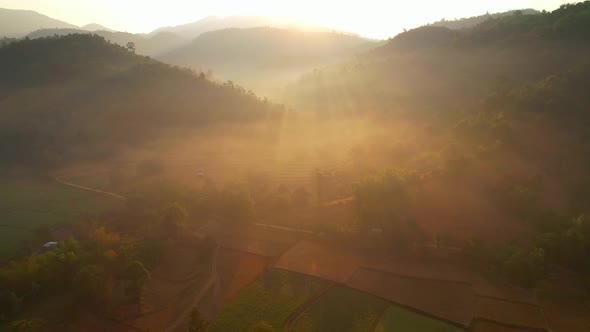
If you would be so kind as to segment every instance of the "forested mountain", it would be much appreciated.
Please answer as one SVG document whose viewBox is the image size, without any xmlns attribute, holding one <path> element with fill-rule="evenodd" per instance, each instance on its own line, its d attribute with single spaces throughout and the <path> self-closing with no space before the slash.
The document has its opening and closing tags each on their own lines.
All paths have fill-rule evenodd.
<svg viewBox="0 0 590 332">
<path fill-rule="evenodd" d="M 157 139 L 170 132 L 180 133 L 184 131 L 216 123 L 247 122 L 281 116 L 280 107 L 260 100 L 255 96 L 232 84 L 216 84 L 187 70 L 178 69 L 134 54 L 123 47 L 109 43 L 99 36 L 75 35 L 18 41 L 0 48 L 0 125 L 0 162 L 1 166 L 22 165 L 44 168 L 72 159 L 99 158 L 111 155 L 120 148 L 139 145 Z"/>
<path fill-rule="evenodd" d="M 70 29 L 77 28 L 75 25 L 69 24 L 29 10 L 13 10 L 0 8 L 0 37 L 23 37 L 35 30 L 42 29 Z"/>
<path fill-rule="evenodd" d="M 307 26 L 299 23 L 265 17 L 249 16 L 233 16 L 222 18 L 211 16 L 194 22 L 176 26 L 158 28 L 149 35 L 157 34 L 161 32 L 172 32 L 189 39 L 193 39 L 204 33 L 217 30 L 222 30 L 232 28 L 240 28 L 242 29 L 258 27 L 291 28 L 300 30 L 321 31 L 327 31 L 328 29 L 315 26 Z"/>
<path fill-rule="evenodd" d="M 158 33 L 150 37 L 138 34 L 134 34 L 123 32 L 100 30 L 94 31 L 75 28 L 77 29 L 43 29 L 35 31 L 27 35 L 28 38 L 33 39 L 57 36 L 64 36 L 70 34 L 95 34 L 100 36 L 113 43 L 126 47 L 129 42 L 134 42 L 136 53 L 153 57 L 168 52 L 188 43 L 188 40 L 181 37 L 173 33 L 167 32 Z"/>
<path fill-rule="evenodd" d="M 430 24 L 431 26 L 444 27 L 451 29 L 456 30 L 471 28 L 486 21 L 490 19 L 504 17 L 513 15 L 518 12 L 524 15 L 531 15 L 540 14 L 540 12 L 534 9 L 524 9 L 522 10 L 515 10 L 504 12 L 491 14 L 489 13 L 482 15 L 466 18 L 457 19 L 451 20 L 443 19 L 437 22 Z"/>
<path fill-rule="evenodd" d="M 587 62 L 590 45 L 585 42 L 590 35 L 589 27 L 590 23 L 587 19 L 590 1 L 574 5 L 567 5 L 553 12 L 536 15 L 515 15 L 491 19 L 471 29 L 456 31 L 441 27 L 424 27 L 403 33 L 392 39 L 385 45 L 345 64 L 309 74 L 291 89 L 291 100 L 305 108 L 314 107 L 355 110 L 366 109 L 355 103 L 369 102 L 385 109 L 398 108 L 408 103 L 421 108 L 432 109 L 479 101 L 500 84 L 514 84 L 539 81 L 548 76 L 565 72 Z M 334 100 L 331 96 L 341 94 L 345 91 L 358 92 L 343 105 L 337 105 L 343 100 Z"/>
<path fill-rule="evenodd" d="M 472 28 L 457 32 L 438 27 L 425 27 L 399 35 L 380 49 L 358 57 L 345 64 L 310 73 L 288 89 L 287 101 L 298 109 L 314 111 L 319 118 L 334 119 L 344 116 L 376 118 L 379 124 L 352 153 L 352 162 L 358 170 L 390 165 L 415 172 L 420 180 L 411 185 L 402 184 L 399 173 L 368 178 L 367 188 L 398 200 L 397 192 L 387 194 L 388 183 L 395 183 L 406 191 L 407 207 L 391 214 L 400 220 L 411 214 L 420 222 L 442 230 L 447 223 L 456 232 L 458 225 L 471 229 L 482 219 L 482 227 L 500 225 L 506 231 L 497 233 L 491 241 L 516 233 L 515 226 L 528 230 L 519 236 L 528 246 L 536 245 L 544 250 L 546 259 L 586 273 L 590 272 L 590 266 L 583 258 L 590 254 L 590 245 L 586 218 L 580 216 L 590 211 L 588 166 L 590 162 L 590 97 L 586 91 L 590 81 L 590 1 L 566 5 L 552 12 L 535 15 L 513 15 L 490 19 Z M 429 192 L 413 203 L 420 207 L 411 210 L 411 191 Z M 468 230 L 489 241 L 492 235 Z M 486 253 L 476 259 L 482 262 Z M 498 259 L 492 250 L 487 253 Z M 482 248 L 469 247 L 475 252 Z"/>
<path fill-rule="evenodd" d="M 331 64 L 379 45 L 378 42 L 356 36 L 330 32 L 308 32 L 297 30 L 259 27 L 247 29 L 228 29 L 209 32 L 201 35 L 189 44 L 157 58 L 168 63 L 200 69 L 205 71 L 210 70 L 218 77 L 235 81 L 259 92 L 266 93 L 273 92 L 271 88 L 279 88 L 287 81 L 296 77 L 305 72 L 320 66 Z"/>
</svg>

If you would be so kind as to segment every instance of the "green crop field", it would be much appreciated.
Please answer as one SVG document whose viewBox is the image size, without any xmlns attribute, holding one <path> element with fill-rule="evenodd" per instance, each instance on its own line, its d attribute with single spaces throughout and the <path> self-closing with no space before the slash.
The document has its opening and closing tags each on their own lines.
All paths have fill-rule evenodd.
<svg viewBox="0 0 590 332">
<path fill-rule="evenodd" d="M 323 295 L 317 302 L 312 305 L 298 318 L 292 331 L 311 332 L 363 332 L 370 331 L 380 314 L 390 304 L 386 301 L 359 291 L 344 287 L 338 286 L 334 286 Z"/>
<path fill-rule="evenodd" d="M 327 286 L 326 282 L 316 278 L 286 271 L 273 269 L 266 273 L 244 289 L 226 306 L 222 312 L 215 317 L 209 328 L 209 332 L 245 331 L 257 322 L 264 321 L 273 326 L 277 331 L 282 330 L 283 325 L 291 313 L 313 296 Z"/>
<path fill-rule="evenodd" d="M 395 305 L 388 308 L 383 315 L 375 331 L 376 332 L 402 331 L 407 332 L 466 332 L 463 329 L 429 317 L 422 315 L 401 307 Z"/>
<path fill-rule="evenodd" d="M 42 227 L 77 221 L 82 215 L 91 215 L 120 206 L 121 202 L 113 198 L 83 191 L 65 186 L 49 180 L 29 180 L 0 178 L 0 230 L 0 256 L 8 255 L 22 243 L 31 238 L 35 231 Z"/>
</svg>

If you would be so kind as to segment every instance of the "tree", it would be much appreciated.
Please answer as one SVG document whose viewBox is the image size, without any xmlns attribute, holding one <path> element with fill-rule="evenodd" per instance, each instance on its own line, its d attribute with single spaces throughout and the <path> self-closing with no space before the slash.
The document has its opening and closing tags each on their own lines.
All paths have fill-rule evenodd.
<svg viewBox="0 0 590 332">
<path fill-rule="evenodd" d="M 10 326 L 12 331 L 15 332 L 34 332 L 38 331 L 45 325 L 45 321 L 41 319 L 21 319 L 23 320 L 18 320 L 11 323 Z"/>
<path fill-rule="evenodd" d="M 190 317 L 190 321 L 189 325 L 188 332 L 206 332 L 208 327 L 208 323 L 202 314 L 199 310 L 198 307 L 194 307 L 191 312 Z"/>
<path fill-rule="evenodd" d="M 105 283 L 106 275 L 103 267 L 96 265 L 88 265 L 81 268 L 78 272 L 74 280 L 74 286 L 78 296 L 85 301 L 99 302 L 105 292 Z"/>
<path fill-rule="evenodd" d="M 309 207 L 311 198 L 311 194 L 304 188 L 302 187 L 298 187 L 292 194 L 292 204 L 297 208 L 304 208 Z"/>
<path fill-rule="evenodd" d="M 504 262 L 502 268 L 503 274 L 511 281 L 523 286 L 529 287 L 533 286 L 539 279 L 543 277 L 545 260 L 545 254 L 543 249 L 539 248 L 523 249 L 525 248 L 516 248 Z"/>
<path fill-rule="evenodd" d="M 131 42 L 128 42 L 126 45 L 126 47 L 130 52 L 135 53 L 136 51 L 136 47 L 135 43 Z"/>
<path fill-rule="evenodd" d="M 170 206 L 164 211 L 164 217 L 162 221 L 162 230 L 167 237 L 171 238 L 177 238 L 182 232 L 186 226 L 187 212 L 179 203 L 175 203 Z"/>
<path fill-rule="evenodd" d="M 270 324 L 264 321 L 259 321 L 259 322 L 250 327 L 251 328 L 247 331 L 250 332 L 273 332 L 276 330 Z"/>
<path fill-rule="evenodd" d="M 125 271 L 124 279 L 128 282 L 127 285 L 127 291 L 129 296 L 135 301 L 139 304 L 141 300 L 143 289 L 144 283 L 149 279 L 150 275 L 149 271 L 145 267 L 141 261 L 135 260 L 128 265 Z"/>
</svg>

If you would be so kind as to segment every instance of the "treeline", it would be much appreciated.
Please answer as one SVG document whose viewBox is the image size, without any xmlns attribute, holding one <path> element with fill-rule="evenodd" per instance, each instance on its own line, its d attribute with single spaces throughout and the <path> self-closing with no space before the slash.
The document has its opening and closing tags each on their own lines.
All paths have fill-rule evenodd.
<svg viewBox="0 0 590 332">
<path fill-rule="evenodd" d="M 165 135 L 178 135 L 200 127 L 223 123 L 275 122 L 282 117 L 283 107 L 260 99 L 250 92 L 230 82 L 222 84 L 213 83 L 204 76 L 133 54 L 130 50 L 107 42 L 102 37 L 86 35 L 68 35 L 15 42 L 0 49 L 0 106 L 3 111 L 0 115 L 0 166 L 34 166 L 41 169 L 61 164 L 71 160 L 96 159 L 111 155 L 122 148 L 137 146 L 149 141 L 155 141 Z M 274 133 L 268 132 L 270 138 Z"/>
</svg>

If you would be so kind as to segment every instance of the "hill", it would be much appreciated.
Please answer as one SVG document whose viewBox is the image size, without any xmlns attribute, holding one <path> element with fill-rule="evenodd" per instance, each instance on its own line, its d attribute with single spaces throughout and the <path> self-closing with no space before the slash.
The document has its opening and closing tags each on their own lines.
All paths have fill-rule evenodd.
<svg viewBox="0 0 590 332">
<path fill-rule="evenodd" d="M 266 28 L 252 28 L 248 29 L 227 29 L 204 33 L 189 44 L 158 57 L 162 61 L 173 64 L 206 70 L 212 70 L 215 76 L 225 79 L 230 79 L 261 93 L 272 94 L 272 88 L 281 87 L 284 83 L 311 69 L 325 65 L 331 64 L 378 45 L 376 41 L 366 39 L 356 36 L 330 32 L 310 32 L 288 29 Z"/>
<path fill-rule="evenodd" d="M 172 32 L 189 39 L 193 39 L 206 32 L 234 28 L 242 28 L 240 29 L 259 27 L 292 28 L 304 30 L 306 29 L 316 31 L 327 31 L 327 29 L 314 26 L 308 26 L 295 22 L 275 19 L 267 17 L 245 16 L 232 16 L 222 18 L 211 16 L 194 22 L 176 26 L 166 27 L 162 27 L 149 34 L 152 35 L 164 32 Z"/>
<path fill-rule="evenodd" d="M 99 24 L 93 23 L 81 27 L 81 30 L 92 31 L 90 32 L 97 31 L 105 31 L 114 32 L 115 30 L 110 29 L 103 26 Z"/>
<path fill-rule="evenodd" d="M 164 32 L 153 35 L 149 37 L 141 35 L 124 32 L 109 31 L 104 29 L 94 31 L 82 29 L 43 29 L 32 32 L 26 36 L 33 39 L 56 36 L 64 36 L 70 34 L 94 34 L 102 37 L 111 42 L 125 47 L 129 41 L 135 44 L 136 52 L 139 54 L 153 57 L 169 51 L 188 43 L 187 40 L 173 33 Z"/>
<path fill-rule="evenodd" d="M 450 20 L 443 19 L 437 22 L 430 24 L 430 26 L 445 27 L 450 29 L 457 30 L 471 28 L 486 21 L 490 19 L 498 18 L 515 15 L 515 14 L 532 15 L 540 14 L 540 12 L 534 9 L 524 9 L 522 10 L 513 10 L 505 12 L 491 14 L 487 13 L 486 14 L 472 17 Z"/>
<path fill-rule="evenodd" d="M 132 53 L 120 46 L 109 43 L 101 37 L 75 34 L 62 37 L 53 37 L 19 41 L 0 48 L 0 102 L 0 130 L 2 137 L 0 145 L 0 166 L 26 166 L 43 169 L 70 161 L 102 158 L 116 154 L 121 149 L 156 141 L 161 137 L 219 123 L 240 123 L 246 127 L 249 122 L 280 116 L 280 107 L 260 100 L 255 96 L 231 84 L 216 84 L 187 70 L 178 69 Z"/>
<path fill-rule="evenodd" d="M 49 17 L 29 10 L 13 10 L 0 8 L 0 37 L 23 37 L 31 32 L 36 30 L 49 28 L 53 29 L 57 28 L 66 29 L 73 29 L 78 28 L 77 26 L 61 21 Z"/>
<path fill-rule="evenodd" d="M 590 0 L 582 3 L 565 5 L 552 12 L 535 15 L 515 15 L 492 18 L 472 28 L 459 31 L 438 27 L 425 27 L 399 35 L 380 49 L 357 57 L 349 62 L 310 73 L 287 89 L 286 103 L 302 110 L 308 110 L 317 121 L 339 124 L 341 134 L 332 138 L 341 147 L 350 146 L 350 165 L 354 172 L 370 174 L 358 184 L 356 197 L 361 216 L 366 214 L 371 226 L 383 227 L 379 220 L 392 220 L 388 227 L 402 231 L 401 239 L 406 239 L 415 223 L 438 239 L 451 237 L 450 243 L 461 243 L 466 253 L 478 252 L 481 248 L 497 248 L 473 257 L 481 266 L 493 261 L 496 267 L 484 266 L 500 272 L 507 256 L 493 256 L 500 251 L 511 252 L 505 247 L 494 247 L 499 242 L 523 246 L 519 255 L 534 247 L 549 264 L 565 265 L 588 280 L 590 266 L 582 260 L 590 247 L 586 240 L 575 240 L 587 223 L 584 215 L 590 211 L 590 194 L 586 191 L 590 158 L 590 118 L 587 111 L 590 100 L 584 90 L 590 83 L 590 45 L 586 42 L 590 37 Z M 383 199 L 381 203 L 364 205 L 362 195 Z M 541 273 L 529 271 L 531 275 L 515 277 L 530 282 Z M 355 133 L 353 124 L 359 126 L 364 121 L 363 129 Z M 390 208 L 386 217 L 381 212 Z"/>
</svg>

